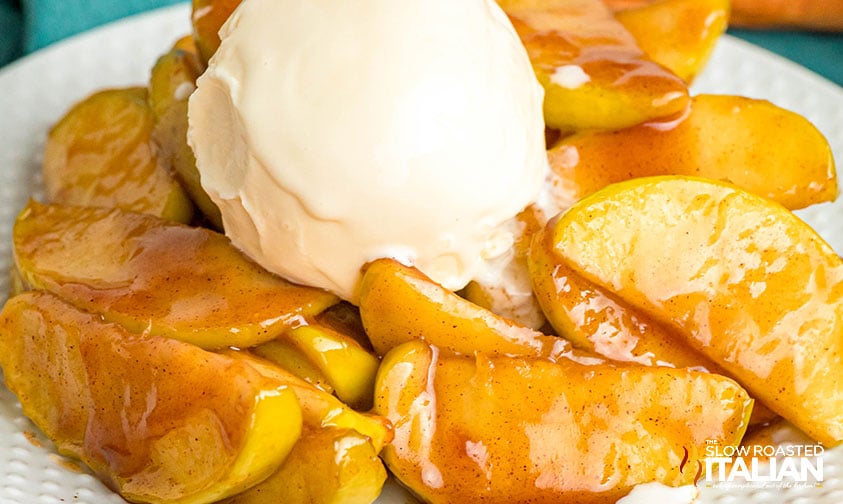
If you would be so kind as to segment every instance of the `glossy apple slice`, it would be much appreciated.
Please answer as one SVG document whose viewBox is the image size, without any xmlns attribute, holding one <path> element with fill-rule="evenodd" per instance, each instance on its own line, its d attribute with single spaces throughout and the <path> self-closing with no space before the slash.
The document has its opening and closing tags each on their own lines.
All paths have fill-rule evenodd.
<svg viewBox="0 0 843 504">
<path fill-rule="evenodd" d="M 326 385 L 319 387 L 335 394 L 346 403 L 359 410 L 365 410 L 371 407 L 375 374 L 380 362 L 377 356 L 361 346 L 356 339 L 314 319 L 284 333 L 276 339 L 257 346 L 253 349 L 253 353 L 268 359 L 300 376 L 310 383 Z M 299 369 L 302 374 L 297 373 L 289 367 L 291 365 Z M 296 354 L 307 362 L 297 362 Z"/>
<path fill-rule="evenodd" d="M 187 37 L 177 41 L 172 49 L 158 59 L 152 69 L 149 84 L 149 100 L 153 113 L 154 123 L 151 137 L 157 149 L 158 163 L 170 172 L 176 178 L 205 218 L 207 224 L 219 230 L 223 228 L 219 210 L 201 186 L 201 182 L 192 149 L 187 145 L 186 134 L 188 124 L 187 113 L 187 100 L 195 89 L 195 82 L 204 69 L 192 39 Z"/>
<path fill-rule="evenodd" d="M 193 35 L 202 58 L 206 62 L 213 56 L 220 44 L 220 39 L 218 33 L 221 27 L 242 0 L 192 0 L 192 14 L 191 19 L 193 30 Z"/>
<path fill-rule="evenodd" d="M 376 387 L 376 411 L 388 417 L 395 425 L 395 438 L 382 455 L 393 475 L 429 503 L 473 502 L 613 502 L 638 484 L 656 481 L 669 486 L 693 484 L 698 477 L 707 442 L 729 447 L 740 443 L 753 402 L 738 384 L 722 376 L 683 369 L 610 364 L 600 359 L 561 359 L 554 363 L 544 359 L 491 356 L 479 352 L 474 356 L 457 356 L 415 340 L 395 348 L 384 359 Z"/>
<path fill-rule="evenodd" d="M 62 204 L 113 207 L 148 213 L 171 220 L 186 223 L 192 219 L 193 205 L 180 185 L 174 180 L 166 169 L 158 165 L 157 154 L 151 138 L 153 126 L 153 114 L 147 102 L 147 91 L 143 87 L 100 90 L 73 106 L 67 113 L 50 131 L 45 145 L 42 172 L 46 196 L 52 202 Z"/>
<path fill-rule="evenodd" d="M 286 332 L 281 338 L 290 342 L 308 357 L 326 377 L 338 398 L 356 409 L 365 410 L 371 408 L 375 375 L 380 362 L 377 356 L 365 349 L 352 337 L 311 319 L 306 325 L 302 325 Z"/>
<path fill-rule="evenodd" d="M 9 266 L 8 281 L 8 294 L 7 298 L 10 298 L 30 289 L 29 287 L 23 279 L 16 265 L 14 263 Z"/>
<path fill-rule="evenodd" d="M 627 305 L 675 329 L 692 347 L 721 365 L 763 403 L 814 438 L 832 447 L 843 439 L 843 261 L 808 225 L 777 203 L 726 184 L 703 179 L 676 177 L 650 177 L 612 185 L 575 205 L 551 225 L 552 254 L 590 282 L 612 293 Z"/>
<path fill-rule="evenodd" d="M 677 336 L 671 328 L 643 313 L 631 309 L 611 293 L 587 281 L 553 253 L 552 233 L 542 231 L 535 236 L 530 256 L 530 272 L 537 298 L 556 332 L 579 348 L 588 350 L 616 361 L 631 362 L 649 366 L 664 365 L 675 367 L 689 367 L 715 372 L 720 371 L 720 366 L 695 350 L 682 338 Z"/>
<path fill-rule="evenodd" d="M 325 428 L 352 429 L 368 438 L 377 453 L 392 439 L 392 427 L 388 420 L 382 416 L 356 411 L 329 393 L 314 386 L 273 363 L 245 351 L 223 350 L 222 355 L 235 354 L 267 377 L 283 382 L 295 392 L 302 409 L 304 426 L 311 429 Z"/>
<path fill-rule="evenodd" d="M 157 158 L 160 165 L 173 174 L 209 223 L 216 229 L 222 229 L 222 221 L 219 209 L 212 201 L 203 188 L 192 149 L 188 146 L 186 135 L 188 124 L 188 98 L 195 89 L 195 82 L 204 69 L 191 39 L 180 39 L 171 51 L 161 56 L 152 68 L 149 84 L 149 100 L 153 115 L 154 121 L 151 137 L 157 149 Z"/>
<path fill-rule="evenodd" d="M 537 300 L 557 334 L 572 342 L 575 347 L 619 362 L 632 362 L 644 365 L 689 368 L 730 376 L 729 372 L 713 360 L 698 351 L 674 328 L 630 306 L 612 293 L 586 280 L 553 252 L 552 224 L 535 235 L 529 256 L 529 268 Z M 750 425 L 765 424 L 778 416 L 757 400 L 750 419 Z"/>
<path fill-rule="evenodd" d="M 405 266 L 391 259 L 380 259 L 367 265 L 358 290 L 360 313 L 366 331 L 376 351 L 382 355 L 399 344 L 418 339 L 467 355 L 480 351 L 492 354 L 538 356 L 552 359 L 571 351 L 570 345 L 563 339 L 545 335 L 498 316 L 438 285 L 416 269 Z"/>
<path fill-rule="evenodd" d="M 329 393 L 333 393 L 333 388 L 325 375 L 311 360 L 307 355 L 285 338 L 277 338 L 255 346 L 249 349 L 250 352 L 277 365 L 316 387 Z"/>
<path fill-rule="evenodd" d="M 553 171 L 553 194 L 563 208 L 609 184 L 637 177 L 660 175 L 692 175 L 731 182 L 747 190 L 777 201 L 791 209 L 801 208 L 816 203 L 834 200 L 838 192 L 836 170 L 830 146 L 823 134 L 804 117 L 776 106 L 766 101 L 734 96 L 700 95 L 694 98 L 688 115 L 669 122 L 653 122 L 614 132 L 583 132 L 563 139 L 549 149 L 548 157 Z"/>
<path fill-rule="evenodd" d="M 223 504 L 263 504 L 269 502 L 288 504 L 369 504 L 375 501 L 380 494 L 386 479 L 386 471 L 371 443 L 367 438 L 353 430 L 328 427 L 304 432 L 280 469 L 268 479 L 243 493 L 225 500 Z"/>
<path fill-rule="evenodd" d="M 367 410 L 371 408 L 375 373 L 379 365 L 379 359 L 373 352 L 370 342 L 363 328 L 358 309 L 346 301 L 333 305 L 315 317 L 300 321 L 297 327 L 284 333 L 280 337 L 252 348 L 251 352 L 274 363 L 322 389 L 335 394 L 347 404 L 358 410 Z"/>
<path fill-rule="evenodd" d="M 630 33 L 648 57 L 669 69 L 688 83 L 702 71 L 718 41 L 728 25 L 730 0 L 661 0 L 636 8 L 624 9 L 615 13 L 615 17 Z"/>
<path fill-rule="evenodd" d="M 294 392 L 280 381 L 265 377 L 239 359 L 214 354 L 173 339 L 128 333 L 124 328 L 82 311 L 46 292 L 34 290 L 9 299 L 0 315 L 0 360 L 7 385 L 18 396 L 25 414 L 54 441 L 61 452 L 79 458 L 130 501 L 145 502 L 207 503 L 241 491 L 268 477 L 280 466 L 301 434 L 302 414 Z"/>
<path fill-rule="evenodd" d="M 336 297 L 324 291 L 295 285 L 269 273 L 245 257 L 222 235 L 212 231 L 169 222 L 152 216 L 113 209 L 67 207 L 31 202 L 18 216 L 13 233 L 15 260 L 24 280 L 34 288 L 45 289 L 81 308 L 101 315 L 107 320 L 120 323 L 131 331 L 162 335 L 193 343 L 207 349 L 235 346 L 244 348 L 272 339 L 295 325 L 300 317 L 314 315 L 337 301 Z"/>
<path fill-rule="evenodd" d="M 688 90 L 681 78 L 646 57 L 632 36 L 600 0 L 498 0 L 499 4 L 510 18 L 527 51 L 539 81 L 545 88 L 544 115 L 549 127 L 569 132 L 595 128 L 613 130 L 672 115 L 682 111 L 688 104 Z"/>
</svg>

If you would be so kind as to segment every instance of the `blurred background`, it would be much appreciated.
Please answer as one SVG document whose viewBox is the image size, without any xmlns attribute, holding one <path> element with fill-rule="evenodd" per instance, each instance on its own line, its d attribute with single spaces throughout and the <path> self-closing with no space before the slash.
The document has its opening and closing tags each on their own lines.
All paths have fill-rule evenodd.
<svg viewBox="0 0 843 504">
<path fill-rule="evenodd" d="M 731 28 L 729 33 L 786 57 L 843 86 L 843 30 L 843 10 L 843 0 L 732 0 L 736 19 L 744 25 L 752 25 L 753 29 Z M 185 0 L 0 0 L 0 68 L 18 58 L 70 36 L 120 18 L 148 10 L 178 3 Z"/>
</svg>

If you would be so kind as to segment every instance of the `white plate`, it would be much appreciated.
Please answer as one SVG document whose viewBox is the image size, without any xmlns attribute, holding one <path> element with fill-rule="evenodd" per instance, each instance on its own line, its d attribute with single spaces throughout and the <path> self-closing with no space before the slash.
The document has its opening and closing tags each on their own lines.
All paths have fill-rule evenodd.
<svg viewBox="0 0 843 504">
<path fill-rule="evenodd" d="M 189 32 L 189 9 L 185 4 L 139 16 L 99 29 L 61 43 L 15 63 L 0 72 L 0 222 L 0 302 L 4 299 L 8 284 L 6 272 L 10 262 L 10 233 L 14 217 L 37 186 L 41 150 L 48 127 L 73 103 L 98 88 L 146 83 L 151 65 L 178 37 Z M 806 116 L 823 131 L 832 143 L 836 159 L 843 160 L 843 90 L 790 62 L 736 39 L 724 36 L 706 71 L 694 86 L 694 91 L 736 94 L 766 99 Z M 24 504 L 78 502 L 89 504 L 125 502 L 82 470 L 73 470 L 73 466 L 52 451 L 49 443 L 22 414 L 15 398 L 5 387 L 0 386 L 0 504 Z M 819 488 L 762 490 L 729 489 L 716 492 L 704 489 L 704 502 L 732 503 L 803 502 L 835 504 L 843 501 L 843 448 L 827 451 L 824 458 L 825 484 Z M 839 252 L 843 251 L 843 201 L 832 204 L 820 205 L 801 213 Z M 406 502 L 406 495 L 390 486 L 378 502 Z"/>
</svg>

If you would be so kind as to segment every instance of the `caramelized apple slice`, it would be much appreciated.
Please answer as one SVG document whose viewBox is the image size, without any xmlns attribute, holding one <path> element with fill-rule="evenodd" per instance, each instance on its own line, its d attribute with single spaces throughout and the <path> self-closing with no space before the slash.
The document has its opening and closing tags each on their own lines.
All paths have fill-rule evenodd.
<svg viewBox="0 0 843 504">
<path fill-rule="evenodd" d="M 25 291 L 29 290 L 29 287 L 23 279 L 16 265 L 14 263 L 10 265 L 8 281 L 9 288 L 8 289 L 8 298 L 15 296 Z"/>
<path fill-rule="evenodd" d="M 365 349 L 353 338 L 315 320 L 311 320 L 305 325 L 301 325 L 285 333 L 280 337 L 290 342 L 307 356 L 325 376 L 336 394 L 342 401 L 357 409 L 363 410 L 371 408 L 375 375 L 380 362 L 377 357 Z"/>
<path fill-rule="evenodd" d="M 359 345 L 367 350 L 372 350 L 372 346 L 363 326 L 362 321 L 358 307 L 346 301 L 340 301 L 325 310 L 316 316 L 318 323 L 350 337 L 356 340 Z"/>
<path fill-rule="evenodd" d="M 688 83 L 702 71 L 720 37 L 728 25 L 730 0 L 660 0 L 642 7 L 622 10 L 615 13 L 615 17 L 634 37 L 638 45 L 651 59 L 669 69 Z"/>
<path fill-rule="evenodd" d="M 162 335 L 193 343 L 203 348 L 213 349 L 231 346 L 247 347 L 272 339 L 292 327 L 301 316 L 314 315 L 336 302 L 336 297 L 324 291 L 293 285 L 267 272 L 246 258 L 223 236 L 212 231 L 168 222 L 149 215 L 106 209 L 53 206 L 31 202 L 18 216 L 13 233 L 15 261 L 25 281 L 33 287 L 51 291 L 80 308 L 100 314 L 107 320 L 120 323 L 131 331 Z"/>
<path fill-rule="evenodd" d="M 763 403 L 814 438 L 830 446 L 843 441 L 843 260 L 806 224 L 780 205 L 733 186 L 708 180 L 677 177 L 652 177 L 614 184 L 573 206 L 551 226 L 552 254 L 590 282 L 612 293 L 627 305 L 673 328 L 694 348 L 717 362 Z"/>
<path fill-rule="evenodd" d="M 265 481 L 241 494 L 225 500 L 223 504 L 263 504 L 269 502 L 288 504 L 371 504 L 379 496 L 386 478 L 386 472 L 370 441 L 354 430 L 329 428 L 305 431 L 280 469 Z"/>
<path fill-rule="evenodd" d="M 333 393 L 333 388 L 325 375 L 311 360 L 306 354 L 286 338 L 279 337 L 275 339 L 255 346 L 248 350 L 254 354 L 275 364 L 316 387 L 329 393 Z"/>
<path fill-rule="evenodd" d="M 376 384 L 376 411 L 388 417 L 395 426 L 395 439 L 381 454 L 394 476 L 430 503 L 475 502 L 487 499 L 494 502 L 613 502 L 638 484 L 656 481 L 669 486 L 693 484 L 700 473 L 707 442 L 731 447 L 740 443 L 753 402 L 736 382 L 718 375 L 674 368 L 612 365 L 598 359 L 584 360 L 561 359 L 557 361 L 484 355 L 456 356 L 416 340 L 393 349 L 384 359 Z"/>
<path fill-rule="evenodd" d="M 222 229 L 222 219 L 218 208 L 203 189 L 192 149 L 188 146 L 186 135 L 188 125 L 187 104 L 189 96 L 195 89 L 195 82 L 204 69 L 190 40 L 180 39 L 172 50 L 159 58 L 152 69 L 149 85 L 149 101 L 153 112 L 154 124 L 152 131 L 152 138 L 158 150 L 158 164 L 173 174 L 211 225 L 217 229 Z"/>
<path fill-rule="evenodd" d="M 654 122 L 615 132 L 584 132 L 564 138 L 550 149 L 548 155 L 553 172 L 554 196 L 563 207 L 569 206 L 580 199 L 612 183 L 639 177 L 657 175 L 692 175 L 731 182 L 747 190 L 777 201 L 791 209 L 803 208 L 812 204 L 834 200 L 838 191 L 835 165 L 828 142 L 821 132 L 802 116 L 780 108 L 766 101 L 734 96 L 700 95 L 694 98 L 689 114 L 671 122 Z"/>
<path fill-rule="evenodd" d="M 688 104 L 688 90 L 682 79 L 647 58 L 631 35 L 600 0 L 497 0 L 510 18 L 527 51 L 539 81 L 545 89 L 544 116 L 549 127 L 565 131 L 576 131 L 586 129 L 619 129 L 681 112 Z"/>
<path fill-rule="evenodd" d="M 236 493 L 265 479 L 280 466 L 301 434 L 302 414 L 293 391 L 281 382 L 266 377 L 236 358 L 220 356 L 173 339 L 128 333 L 124 328 L 82 311 L 43 291 L 32 291 L 9 299 L 0 315 L 0 360 L 8 387 L 20 398 L 24 413 L 55 442 L 61 452 L 78 457 L 129 500 L 140 502 L 206 503 Z"/>
<path fill-rule="evenodd" d="M 312 319 L 305 324 L 284 333 L 277 339 L 257 346 L 253 349 L 254 353 L 271 361 L 329 392 L 333 391 L 341 400 L 357 409 L 363 410 L 371 408 L 374 379 L 380 360 L 364 348 L 352 337 L 337 331 Z M 307 362 L 296 362 L 299 357 Z M 288 366 L 292 365 L 300 371 L 298 372 Z"/>
<path fill-rule="evenodd" d="M 220 39 L 218 33 L 221 27 L 235 9 L 239 5 L 241 0 L 192 0 L 192 22 L 194 38 L 202 58 L 206 63 L 216 51 L 220 44 Z"/>
<path fill-rule="evenodd" d="M 626 304 L 611 293 L 586 280 L 553 253 L 552 231 L 554 227 L 552 223 L 534 236 L 529 258 L 530 275 L 538 301 L 555 331 L 578 348 L 621 362 L 633 362 L 644 365 L 692 368 L 729 376 L 729 372 L 717 363 L 696 350 L 673 328 Z M 761 425 L 778 416 L 757 400 L 750 419 L 750 425 Z"/>
<path fill-rule="evenodd" d="M 152 113 L 147 103 L 147 90 L 138 87 L 106 90 L 95 93 L 72 107 L 62 119 L 50 130 L 44 150 L 43 181 L 46 194 L 50 201 L 61 204 L 112 207 L 147 213 L 183 223 L 189 222 L 193 213 L 192 203 L 181 187 L 166 170 L 158 166 L 156 152 L 151 139 L 153 123 Z"/>
<path fill-rule="evenodd" d="M 368 438 L 377 453 L 392 439 L 392 427 L 388 420 L 382 416 L 359 412 L 354 410 L 329 393 L 317 388 L 271 362 L 255 356 L 248 352 L 229 350 L 223 350 L 223 355 L 237 354 L 239 359 L 242 359 L 266 376 L 284 383 L 292 389 L 296 394 L 303 413 L 303 421 L 306 427 L 313 429 L 327 427 L 332 427 L 342 429 L 352 429 Z"/>
<path fill-rule="evenodd" d="M 682 338 L 673 333 L 670 328 L 643 313 L 632 311 L 610 293 L 584 279 L 566 263 L 553 254 L 552 232 L 541 231 L 535 236 L 529 263 L 536 296 L 556 332 L 580 348 L 588 350 L 616 361 L 631 362 L 649 366 L 664 365 L 675 367 L 689 367 L 712 372 L 720 372 L 720 366 L 695 350 Z M 552 223 L 547 230 L 554 229 Z"/>
<path fill-rule="evenodd" d="M 417 339 L 470 356 L 476 351 L 494 354 L 539 356 L 553 359 L 570 351 L 570 345 L 563 339 L 545 335 L 502 318 L 438 285 L 416 269 L 405 266 L 391 259 L 380 259 L 369 264 L 366 268 L 358 290 L 361 317 L 367 333 L 376 351 L 382 355 L 399 344 Z"/>
</svg>

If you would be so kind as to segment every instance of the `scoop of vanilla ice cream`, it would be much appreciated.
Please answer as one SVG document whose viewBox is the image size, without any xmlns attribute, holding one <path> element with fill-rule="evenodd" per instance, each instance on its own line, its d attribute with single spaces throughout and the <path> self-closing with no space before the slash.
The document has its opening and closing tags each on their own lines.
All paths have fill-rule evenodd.
<svg viewBox="0 0 843 504">
<path fill-rule="evenodd" d="M 542 111 L 543 93 L 512 25 L 494 0 L 329 0 L 245 0 L 221 29 L 221 45 L 190 99 L 188 140 L 195 153 L 203 186 L 220 208 L 226 233 L 235 245 L 267 269 L 299 283 L 327 289 L 351 300 L 364 263 L 389 256 L 413 265 L 447 288 L 458 290 L 513 244 L 512 226 L 504 225 L 537 197 L 547 172 Z"/>
</svg>

